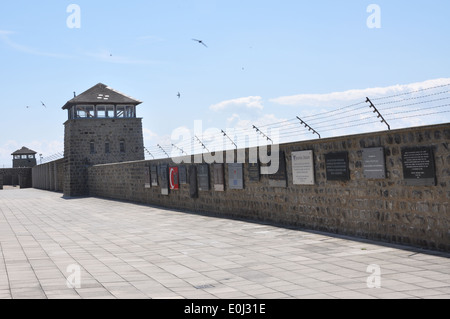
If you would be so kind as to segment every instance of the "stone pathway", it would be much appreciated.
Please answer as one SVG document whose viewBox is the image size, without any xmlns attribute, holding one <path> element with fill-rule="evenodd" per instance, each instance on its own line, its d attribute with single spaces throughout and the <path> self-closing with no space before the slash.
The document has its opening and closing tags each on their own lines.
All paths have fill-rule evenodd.
<svg viewBox="0 0 450 319">
<path fill-rule="evenodd" d="M 277 299 L 328 298 L 349 299 L 372 298 L 433 298 L 448 299 L 450 295 L 450 254 L 411 249 L 407 247 L 391 246 L 310 232 L 293 230 L 248 222 L 215 218 L 134 204 L 95 198 L 63 199 L 61 194 L 30 189 L 26 190 L 6 189 L 0 192 L 0 299 L 102 298 L 133 299 L 143 298 L 166 299 L 178 298 L 185 299 Z"/>
</svg>

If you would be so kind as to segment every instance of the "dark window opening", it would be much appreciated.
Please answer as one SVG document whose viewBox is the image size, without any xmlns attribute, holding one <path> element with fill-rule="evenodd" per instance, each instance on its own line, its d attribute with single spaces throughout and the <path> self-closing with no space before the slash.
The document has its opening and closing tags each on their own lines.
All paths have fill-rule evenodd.
<svg viewBox="0 0 450 319">
<path fill-rule="evenodd" d="M 90 143 L 90 153 L 93 154 L 95 153 L 95 144 L 92 140 Z"/>
</svg>

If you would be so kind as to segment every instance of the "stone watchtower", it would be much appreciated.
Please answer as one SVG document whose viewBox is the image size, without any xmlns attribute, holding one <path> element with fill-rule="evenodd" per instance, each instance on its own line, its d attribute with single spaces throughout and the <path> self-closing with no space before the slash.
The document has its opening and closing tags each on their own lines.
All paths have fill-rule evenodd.
<svg viewBox="0 0 450 319">
<path fill-rule="evenodd" d="M 23 147 L 23 148 L 11 154 L 13 157 L 13 168 L 31 168 L 37 165 L 36 155 L 37 153 L 36 152 L 25 147 Z"/>
<path fill-rule="evenodd" d="M 65 124 L 65 141 L 64 154 L 66 162 L 65 166 L 64 191 L 64 196 L 81 196 L 88 195 L 87 179 L 88 175 L 87 168 L 93 165 L 142 160 L 145 159 L 143 139 L 142 119 L 136 117 L 136 108 L 141 102 L 114 90 L 106 85 L 99 83 L 90 89 L 67 102 L 63 109 L 68 111 L 68 120 Z"/>
</svg>

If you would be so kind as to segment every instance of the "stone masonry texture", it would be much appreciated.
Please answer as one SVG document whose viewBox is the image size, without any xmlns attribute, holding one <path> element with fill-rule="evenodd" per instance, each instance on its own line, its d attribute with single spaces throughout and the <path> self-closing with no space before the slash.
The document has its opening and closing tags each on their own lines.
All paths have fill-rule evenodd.
<svg viewBox="0 0 450 319">
<path fill-rule="evenodd" d="M 10 168 L 8 169 L 0 169 L 0 182 L 1 186 L 5 185 L 14 186 L 18 186 L 23 189 L 32 187 L 32 168 Z"/>
<path fill-rule="evenodd" d="M 142 160 L 145 159 L 143 142 L 142 119 L 138 118 L 126 119 L 87 119 L 70 120 L 65 123 L 65 163 L 64 194 L 68 196 L 80 196 L 88 194 L 87 180 L 88 174 L 86 169 L 90 166 L 100 164 Z M 106 144 L 108 144 L 109 152 L 106 151 Z M 120 149 L 122 142 L 124 150 Z"/>
<path fill-rule="evenodd" d="M 32 180 L 33 188 L 44 190 L 52 191 L 63 192 L 64 184 L 64 173 L 65 159 L 61 159 L 56 161 L 51 162 L 37 166 L 32 169 Z"/>
<path fill-rule="evenodd" d="M 87 168 L 89 195 L 94 196 L 137 202 L 196 212 L 213 214 L 218 216 L 253 220 L 374 240 L 450 252 L 450 155 L 449 150 L 450 124 L 423 127 L 293 143 L 280 146 L 280 150 L 285 152 L 288 182 L 288 188 L 269 187 L 269 177 L 262 175 L 260 182 L 251 182 L 247 173 L 248 161 L 244 166 L 244 190 L 231 190 L 227 188 L 228 165 L 225 165 L 225 192 L 201 191 L 196 199 L 191 199 L 189 185 L 181 185 L 179 190 L 170 192 L 169 196 L 162 196 L 160 187 L 145 188 L 145 172 L 152 164 L 176 165 L 170 160 L 141 161 L 91 166 Z M 434 153 L 437 181 L 436 186 L 408 186 L 403 178 L 402 149 L 406 147 L 431 147 Z M 315 186 L 293 186 L 291 153 L 304 150 L 314 150 Z M 363 148 L 381 147 L 385 150 L 386 179 L 370 180 L 363 177 Z M 348 151 L 350 174 L 350 180 L 345 182 L 326 180 L 325 154 Z M 211 186 L 213 184 L 213 173 L 210 167 Z"/>
</svg>

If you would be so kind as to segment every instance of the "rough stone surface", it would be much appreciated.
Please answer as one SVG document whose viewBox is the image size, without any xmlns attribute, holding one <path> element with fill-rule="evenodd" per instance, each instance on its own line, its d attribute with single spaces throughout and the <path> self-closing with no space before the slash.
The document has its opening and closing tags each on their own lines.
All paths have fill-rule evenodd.
<svg viewBox="0 0 450 319">
<path fill-rule="evenodd" d="M 200 192 L 198 198 L 191 199 L 189 185 L 180 185 L 180 190 L 171 192 L 168 196 L 163 196 L 159 187 L 145 188 L 145 170 L 152 164 L 175 164 L 168 160 L 142 161 L 92 166 L 86 169 L 89 177 L 87 182 L 90 195 L 158 205 L 167 207 L 215 214 L 221 216 L 250 219 L 309 229 L 413 246 L 435 250 L 450 251 L 450 213 L 449 200 L 450 196 L 449 141 L 449 124 L 424 127 L 286 144 L 280 147 L 286 153 L 288 184 L 287 188 L 270 187 L 268 176 L 262 176 L 260 182 L 250 182 L 248 174 L 248 162 L 244 166 L 244 190 L 229 190 L 225 180 L 225 192 L 215 192 L 213 188 L 208 192 Z M 403 174 L 401 151 L 402 147 L 416 147 L 418 146 L 431 146 L 434 152 L 437 181 L 437 186 L 406 186 Z M 303 186 L 293 185 L 292 174 L 291 152 L 313 149 L 316 183 L 312 186 Z M 387 178 L 382 180 L 369 180 L 364 178 L 362 163 L 362 147 L 383 147 L 386 155 L 386 168 Z M 325 157 L 326 153 L 347 151 L 349 155 L 350 182 L 327 181 L 326 176 Z M 225 176 L 228 176 L 228 166 L 225 164 Z M 210 174 L 212 185 L 213 174 Z"/>
<path fill-rule="evenodd" d="M 32 170 L 31 168 L 11 168 L 9 169 L 0 169 L 0 189 L 2 189 L 3 185 L 14 186 L 18 186 L 21 188 L 32 188 L 32 178 L 31 174 Z"/>
<path fill-rule="evenodd" d="M 63 192 L 64 184 L 64 173 L 65 159 L 61 159 L 56 161 L 40 165 L 33 168 L 32 172 L 33 188 L 52 191 Z"/>
<path fill-rule="evenodd" d="M 130 118 L 122 119 L 116 118 L 114 119 L 86 119 L 70 120 L 65 123 L 65 163 L 64 194 L 68 196 L 80 196 L 89 194 L 88 185 L 88 167 L 94 165 L 108 163 L 114 163 L 141 160 L 145 159 L 143 141 L 142 119 L 138 118 Z M 123 149 L 120 148 L 123 142 Z"/>
</svg>

